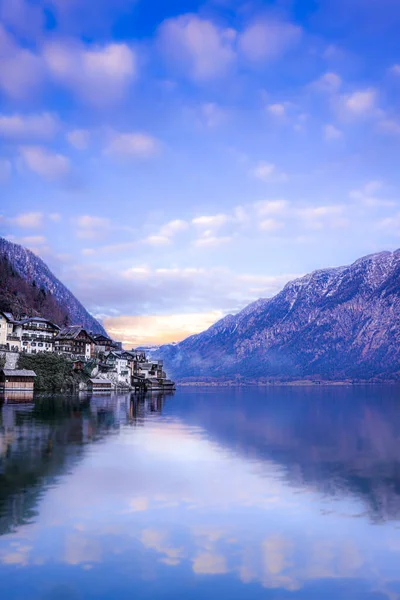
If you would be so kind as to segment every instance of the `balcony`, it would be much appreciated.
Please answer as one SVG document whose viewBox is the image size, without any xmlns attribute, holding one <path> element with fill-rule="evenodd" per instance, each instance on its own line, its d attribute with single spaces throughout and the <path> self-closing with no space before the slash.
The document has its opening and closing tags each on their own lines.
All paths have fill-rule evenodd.
<svg viewBox="0 0 400 600">
<path fill-rule="evenodd" d="M 23 334 L 22 336 L 22 340 L 25 341 L 37 342 L 39 341 L 41 342 L 54 343 L 54 339 L 52 336 L 34 335 L 29 335 Z"/>
<path fill-rule="evenodd" d="M 20 337 L 15 335 L 8 334 L 7 337 L 7 341 L 15 341 L 20 342 Z"/>
<path fill-rule="evenodd" d="M 44 325 L 23 324 L 23 330 L 28 331 L 44 331 L 50 333 L 54 335 L 58 332 L 52 328 L 52 327 Z"/>
</svg>

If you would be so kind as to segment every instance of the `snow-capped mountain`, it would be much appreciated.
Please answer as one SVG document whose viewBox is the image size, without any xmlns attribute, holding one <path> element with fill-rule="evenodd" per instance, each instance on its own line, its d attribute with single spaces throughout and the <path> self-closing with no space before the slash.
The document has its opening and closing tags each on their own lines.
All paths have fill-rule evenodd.
<svg viewBox="0 0 400 600">
<path fill-rule="evenodd" d="M 274 298 L 257 300 L 236 315 L 228 315 L 204 332 L 190 337 L 175 346 L 162 346 L 157 354 L 166 360 L 172 376 L 181 380 L 186 378 L 249 379 L 294 379 L 306 377 L 337 380 L 350 378 L 359 379 L 400 379 L 400 250 L 393 252 L 383 252 L 362 258 L 349 266 L 319 270 L 288 283 Z"/>
<path fill-rule="evenodd" d="M 29 250 L 19 245 L 0 237 L 0 255 L 4 255 L 17 273 L 26 281 L 30 283 L 34 282 L 38 288 L 43 288 L 46 292 L 50 292 L 57 301 L 60 307 L 65 311 L 68 316 L 70 324 L 78 324 L 83 326 L 89 331 L 106 334 L 102 326 L 83 306 L 77 299 L 55 276 L 41 259 Z"/>
</svg>

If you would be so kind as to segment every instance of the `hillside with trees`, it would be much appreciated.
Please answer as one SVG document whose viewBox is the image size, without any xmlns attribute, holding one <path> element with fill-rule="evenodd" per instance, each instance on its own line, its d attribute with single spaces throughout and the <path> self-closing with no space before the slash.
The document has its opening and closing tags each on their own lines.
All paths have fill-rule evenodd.
<svg viewBox="0 0 400 600">
<path fill-rule="evenodd" d="M 52 321 L 61 327 L 65 326 L 69 324 L 69 319 L 67 311 L 63 309 L 53 295 L 43 287 L 39 287 L 35 281 L 29 282 L 23 279 L 14 268 L 8 259 L 5 254 L 0 254 L 0 311 L 11 312 L 18 319 L 24 317 L 41 316 Z"/>
</svg>

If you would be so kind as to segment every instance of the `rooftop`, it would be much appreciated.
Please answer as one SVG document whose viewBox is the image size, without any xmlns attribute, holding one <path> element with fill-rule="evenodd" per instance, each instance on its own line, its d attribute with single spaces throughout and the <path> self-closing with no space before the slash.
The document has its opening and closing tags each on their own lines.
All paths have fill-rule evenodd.
<svg viewBox="0 0 400 600">
<path fill-rule="evenodd" d="M 34 322 L 45 323 L 52 325 L 55 329 L 60 329 L 59 326 L 47 319 L 40 317 L 31 317 L 29 318 L 25 318 L 18 321 L 18 324 L 25 324 Z"/>
<path fill-rule="evenodd" d="M 25 377 L 36 377 L 36 373 L 32 370 L 22 369 L 21 370 L 15 369 L 3 369 L 3 374 L 8 377 L 10 376 Z"/>
<path fill-rule="evenodd" d="M 69 326 L 60 330 L 56 338 L 57 340 L 64 339 L 76 339 L 82 331 L 89 337 L 90 337 L 87 331 L 81 326 Z"/>
</svg>

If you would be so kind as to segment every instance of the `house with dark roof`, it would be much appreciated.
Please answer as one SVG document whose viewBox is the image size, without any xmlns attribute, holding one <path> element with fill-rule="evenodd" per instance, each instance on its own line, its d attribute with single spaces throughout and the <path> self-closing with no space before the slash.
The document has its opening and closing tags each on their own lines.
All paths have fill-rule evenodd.
<svg viewBox="0 0 400 600">
<path fill-rule="evenodd" d="M 14 336 L 20 339 L 20 350 L 29 354 L 35 354 L 41 352 L 54 352 L 54 340 L 60 329 L 58 325 L 47 319 L 40 317 L 30 317 L 14 322 Z"/>
<path fill-rule="evenodd" d="M 22 370 L 16 369 L 3 369 L 0 373 L 0 391 L 4 392 L 25 391 L 31 392 L 34 388 L 34 382 L 36 375 L 35 371 L 23 369 Z"/>
<path fill-rule="evenodd" d="M 112 339 L 102 334 L 98 334 L 90 334 L 94 341 L 94 350 L 95 354 L 108 352 L 114 347 L 114 343 Z"/>
<path fill-rule="evenodd" d="M 55 338 L 54 343 L 56 352 L 74 357 L 82 357 L 87 360 L 93 356 L 94 350 L 94 340 L 85 329 L 80 326 L 69 326 L 60 330 Z"/>
<path fill-rule="evenodd" d="M 88 390 L 93 393 L 111 393 L 113 388 L 113 383 L 110 379 L 95 378 L 91 378 L 88 383 Z"/>
</svg>

